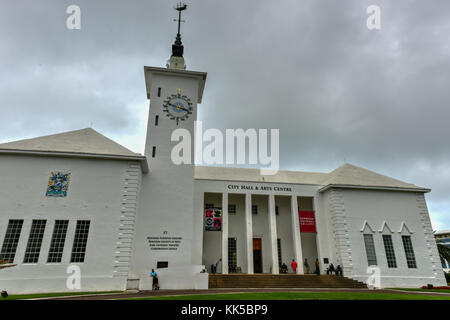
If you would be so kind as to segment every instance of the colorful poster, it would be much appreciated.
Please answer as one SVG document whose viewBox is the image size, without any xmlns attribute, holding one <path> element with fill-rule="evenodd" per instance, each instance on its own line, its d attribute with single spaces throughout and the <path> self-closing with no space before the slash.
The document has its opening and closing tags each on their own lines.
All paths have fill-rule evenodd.
<svg viewBox="0 0 450 320">
<path fill-rule="evenodd" d="M 46 192 L 46 196 L 49 197 L 66 197 L 70 180 L 70 173 L 68 172 L 51 172 L 51 174 L 48 181 L 48 184 Z"/>
<path fill-rule="evenodd" d="M 206 209 L 205 214 L 205 230 L 208 231 L 221 231 L 222 227 L 222 209 L 220 208 L 209 208 L 211 209 Z"/>
<path fill-rule="evenodd" d="M 314 211 L 299 211 L 300 232 L 313 233 L 317 233 L 316 228 L 315 218 L 315 214 Z"/>
</svg>

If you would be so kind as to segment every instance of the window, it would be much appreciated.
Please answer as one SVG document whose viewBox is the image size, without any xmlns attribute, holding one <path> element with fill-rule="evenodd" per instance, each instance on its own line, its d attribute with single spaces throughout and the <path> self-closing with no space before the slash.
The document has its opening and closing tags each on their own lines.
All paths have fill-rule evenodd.
<svg viewBox="0 0 450 320">
<path fill-rule="evenodd" d="M 411 239 L 411 236 L 407 235 L 403 235 L 402 238 L 403 245 L 405 252 L 407 263 L 408 268 L 417 268 L 417 266 L 414 252 Z"/>
<path fill-rule="evenodd" d="M 46 224 L 46 220 L 33 220 L 29 237 L 26 249 L 23 263 L 37 263 L 39 259 L 40 252 L 43 238 Z"/>
<path fill-rule="evenodd" d="M 0 257 L 3 261 L 13 263 L 15 256 L 23 224 L 23 220 L 9 220 L 8 226 L 6 232 L 3 243 L 2 249 L 0 255 Z"/>
<path fill-rule="evenodd" d="M 236 205 L 234 204 L 229 204 L 228 207 L 228 213 L 231 215 L 236 215 Z"/>
<path fill-rule="evenodd" d="M 159 119 L 159 115 L 156 115 L 155 118 L 155 126 L 158 126 Z"/>
<path fill-rule="evenodd" d="M 62 259 L 67 230 L 69 221 L 67 220 L 56 220 L 55 223 L 48 256 L 47 263 L 60 263 Z"/>
<path fill-rule="evenodd" d="M 374 243 L 372 234 L 364 234 L 364 240 L 367 258 L 368 264 L 370 266 L 377 265 L 377 261 Z"/>
<path fill-rule="evenodd" d="M 157 269 L 168 268 L 168 261 L 157 261 Z"/>
<path fill-rule="evenodd" d="M 214 204 L 208 203 L 206 205 L 205 203 L 205 207 L 206 211 L 208 209 L 213 209 L 214 208 Z"/>
<path fill-rule="evenodd" d="M 161 87 L 158 87 L 158 91 L 157 96 L 160 97 L 161 95 Z"/>
<path fill-rule="evenodd" d="M 280 268 L 282 264 L 282 260 L 281 243 L 281 239 L 277 239 L 277 245 L 278 261 L 278 265 Z"/>
<path fill-rule="evenodd" d="M 383 240 L 386 256 L 389 268 L 397 268 L 396 259 L 391 235 L 383 235 Z"/>
<path fill-rule="evenodd" d="M 275 214 L 278 215 L 279 215 L 279 207 L 277 206 L 275 206 Z"/>
<path fill-rule="evenodd" d="M 152 151 L 152 158 L 155 158 L 156 152 L 156 146 L 153 146 Z"/>
<path fill-rule="evenodd" d="M 87 243 L 90 224 L 90 221 L 84 220 L 78 220 L 77 223 L 75 233 L 74 241 L 72 249 L 71 259 L 71 263 L 80 263 L 84 262 Z"/>
<path fill-rule="evenodd" d="M 253 214 L 257 215 L 258 213 L 258 206 L 256 205 L 252 205 L 252 214 Z"/>
<path fill-rule="evenodd" d="M 237 264 L 237 239 L 235 238 L 228 238 L 228 263 L 229 271 L 231 272 L 235 272 Z"/>
</svg>

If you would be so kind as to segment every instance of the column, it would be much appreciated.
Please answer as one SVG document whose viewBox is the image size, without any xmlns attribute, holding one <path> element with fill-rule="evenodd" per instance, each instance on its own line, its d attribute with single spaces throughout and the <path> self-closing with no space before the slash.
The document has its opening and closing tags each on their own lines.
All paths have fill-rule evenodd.
<svg viewBox="0 0 450 320">
<path fill-rule="evenodd" d="M 269 211 L 268 209 L 269 227 L 269 237 L 271 245 L 271 250 L 272 270 L 272 274 L 279 274 L 278 256 L 277 235 L 276 221 L 275 202 L 275 197 L 272 193 L 268 198 L 268 205 Z"/>
<path fill-rule="evenodd" d="M 317 254 L 320 266 L 320 270 L 322 274 L 323 274 L 326 268 L 325 267 L 323 259 L 325 257 L 322 255 L 326 254 L 322 249 L 322 235 L 324 234 L 321 229 L 321 222 L 319 218 L 319 198 L 318 200 L 319 195 L 315 195 L 313 199 L 313 208 L 315 216 L 316 228 L 316 244 Z M 336 263 L 335 266 L 337 265 Z"/>
<path fill-rule="evenodd" d="M 222 274 L 228 274 L 228 236 L 229 232 L 228 209 L 228 194 L 229 193 L 225 192 L 222 195 Z"/>
<path fill-rule="evenodd" d="M 298 203 L 296 195 L 291 195 L 291 211 L 293 244 L 294 253 L 295 257 L 294 258 L 298 265 L 297 273 L 302 274 L 304 273 L 302 252 L 301 243 L 300 228 L 298 210 Z M 308 261 L 311 269 L 311 263 L 315 262 Z"/>
<path fill-rule="evenodd" d="M 252 207 L 251 194 L 246 192 L 245 197 L 245 207 L 246 229 L 246 247 L 247 269 L 247 273 L 249 274 L 253 274 L 254 272 L 253 257 L 253 242 L 252 219 Z"/>
</svg>

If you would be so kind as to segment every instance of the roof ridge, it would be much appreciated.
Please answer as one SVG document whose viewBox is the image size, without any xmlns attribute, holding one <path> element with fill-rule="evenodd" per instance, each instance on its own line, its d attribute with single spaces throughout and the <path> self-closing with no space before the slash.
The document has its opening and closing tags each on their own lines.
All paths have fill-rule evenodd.
<svg viewBox="0 0 450 320">
<path fill-rule="evenodd" d="M 108 155 L 131 156 L 141 156 L 141 154 L 134 152 L 118 143 L 90 127 L 81 129 L 31 138 L 18 140 L 1 144 L 0 145 L 0 150 L 34 151 L 41 152 L 64 152 L 78 154 L 99 154 Z"/>
<path fill-rule="evenodd" d="M 429 192 L 429 189 L 419 187 L 415 185 L 404 182 L 349 163 L 346 163 L 328 173 L 281 170 L 276 174 L 272 176 L 261 176 L 258 169 L 252 168 L 240 168 L 213 166 L 195 166 L 195 179 L 205 179 L 254 182 L 279 183 L 296 184 L 313 184 L 323 186 L 321 190 L 334 186 L 374 189 L 399 190 L 417 190 L 421 192 Z"/>
</svg>

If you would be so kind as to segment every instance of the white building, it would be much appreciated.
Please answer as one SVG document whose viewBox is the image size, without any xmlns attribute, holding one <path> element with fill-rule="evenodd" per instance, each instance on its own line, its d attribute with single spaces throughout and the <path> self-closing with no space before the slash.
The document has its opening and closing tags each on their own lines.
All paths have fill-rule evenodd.
<svg viewBox="0 0 450 320">
<path fill-rule="evenodd" d="M 82 130 L 8 143 L 0 144 L 0 258 L 18 265 L 0 271 L 0 289 L 13 293 L 69 291 L 75 274 L 66 273 L 70 265 L 80 266 L 82 291 L 124 290 L 128 288 L 151 289 L 150 271 L 154 267 L 158 272 L 162 288 L 208 288 L 208 274 L 202 271 L 221 258 L 217 272 L 278 273 L 280 263 L 289 264 L 293 258 L 299 263 L 299 273 L 304 273 L 303 262 L 306 257 L 313 273 L 315 259 L 319 260 L 322 274 L 330 262 L 343 267 L 344 276 L 362 281 L 368 281 L 367 267 L 376 266 L 383 287 L 416 287 L 428 284 L 446 285 L 424 196 L 430 190 L 396 180 L 349 164 L 344 165 L 329 173 L 281 171 L 271 176 L 260 176 L 259 170 L 174 164 L 171 160 L 172 143 L 171 134 L 175 128 L 185 128 L 193 135 L 198 106 L 201 102 L 207 73 L 185 70 L 181 40 L 173 45 L 173 53 L 167 68 L 145 67 L 145 80 L 150 107 L 145 155 L 136 154 L 91 129 Z M 205 213 L 209 208 L 223 209 L 216 232 L 206 222 Z"/>
</svg>

